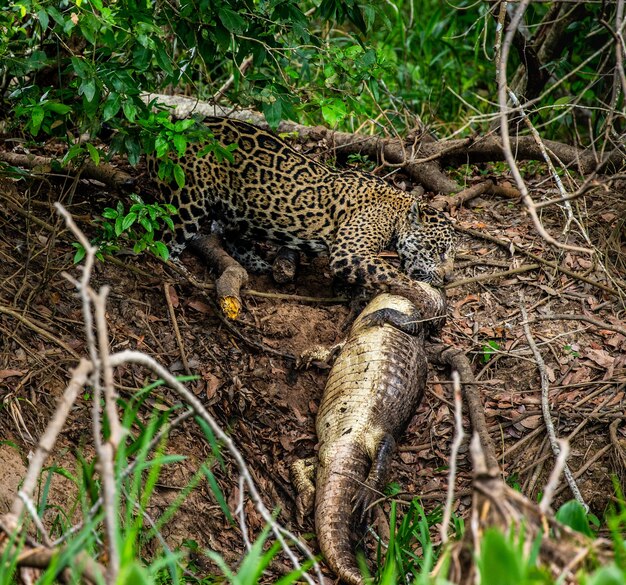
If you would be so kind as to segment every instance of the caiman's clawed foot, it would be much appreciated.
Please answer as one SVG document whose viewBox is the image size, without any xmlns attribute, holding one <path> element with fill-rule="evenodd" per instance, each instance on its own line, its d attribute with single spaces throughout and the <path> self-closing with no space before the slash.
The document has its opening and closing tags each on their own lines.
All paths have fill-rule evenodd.
<svg viewBox="0 0 626 585">
<path fill-rule="evenodd" d="M 372 522 L 375 504 L 385 496 L 374 488 L 366 484 L 360 487 L 352 501 L 353 506 L 352 511 L 355 528 L 359 531 L 364 531 L 367 526 Z"/>
<path fill-rule="evenodd" d="M 317 459 L 314 457 L 310 458 L 296 460 L 290 467 L 292 481 L 297 492 L 296 504 L 298 524 L 303 525 L 305 517 L 309 516 L 313 512 L 315 497 L 315 488 L 314 481 L 317 464 Z"/>
<path fill-rule="evenodd" d="M 315 362 L 322 365 L 331 366 L 333 361 L 345 344 L 345 340 L 329 347 L 321 345 L 315 345 L 301 353 L 296 360 L 296 369 L 305 369 L 310 367 Z"/>
<path fill-rule="evenodd" d="M 365 326 L 373 327 L 388 324 L 405 333 L 414 336 L 420 334 L 423 330 L 421 315 L 417 311 L 409 315 L 392 308 L 384 308 L 373 312 L 365 316 L 362 321 Z"/>
</svg>

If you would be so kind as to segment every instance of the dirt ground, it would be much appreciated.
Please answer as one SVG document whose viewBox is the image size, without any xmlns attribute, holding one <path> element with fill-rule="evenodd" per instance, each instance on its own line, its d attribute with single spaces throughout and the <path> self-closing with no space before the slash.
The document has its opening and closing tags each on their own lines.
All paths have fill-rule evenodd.
<svg viewBox="0 0 626 585">
<path fill-rule="evenodd" d="M 626 237 L 624 205 L 626 191 L 576 203 L 586 230 L 601 253 L 593 258 L 549 247 L 537 235 L 520 202 L 481 198 L 453 214 L 457 226 L 499 238 L 502 245 L 460 232 L 456 273 L 457 281 L 534 264 L 540 266 L 489 280 L 455 283 L 448 289 L 449 317 L 441 337 L 444 343 L 465 349 L 472 362 L 504 477 L 533 500 L 539 497 L 554 462 L 542 417 L 539 372 L 523 331 L 520 302 L 528 309 L 531 330 L 545 361 L 550 382 L 549 404 L 557 435 L 571 440 L 571 469 L 591 511 L 601 518 L 613 499 L 612 477 L 624 478 L 626 358 L 624 320 Z M 335 297 L 326 257 L 304 263 L 296 284 L 278 286 L 268 277 L 252 277 L 236 336 L 215 315 L 206 294 L 154 258 L 125 254 L 96 266 L 92 287 L 110 286 L 107 315 L 111 350 L 136 349 L 150 354 L 177 375 L 185 375 L 185 365 L 200 378 L 187 384 L 239 446 L 269 509 L 280 509 L 279 519 L 299 535 L 314 532 L 311 518 L 302 527 L 297 524 L 289 466 L 294 459 L 314 454 L 316 446 L 314 420 L 326 377 L 325 369 L 296 370 L 293 361 L 279 354 L 298 355 L 313 344 L 332 344 L 343 338 L 350 312 L 347 303 L 328 300 Z M 62 276 L 63 270 L 77 277 L 80 270 L 72 264 L 74 240 L 50 206 L 61 199 L 87 234 L 94 232 L 89 219 L 113 201 L 100 184 L 53 179 L 14 181 L 5 178 L 0 185 L 0 504 L 0 514 L 8 508 L 34 448 L 77 361 L 86 351 L 80 302 L 73 286 Z M 428 513 L 444 503 L 451 441 L 454 431 L 450 386 L 443 372 L 431 371 L 427 395 L 402 440 L 393 466 L 393 480 L 400 485 L 399 501 L 419 497 Z M 221 554 L 231 565 L 240 560 L 243 543 L 239 527 L 228 525 L 206 483 L 199 483 L 162 534 L 173 548 L 190 539 Z M 211 451 L 194 421 L 187 421 L 172 432 L 167 450 L 188 458 L 165 469 L 147 512 L 154 518 L 175 499 Z M 76 453 L 92 457 L 89 391 L 77 403 L 49 463 L 76 472 Z M 471 470 L 465 445 L 461 450 L 454 512 L 463 517 L 468 511 Z M 139 367 L 117 371 L 118 392 L 127 399 L 150 379 Z M 52 483 L 51 504 L 64 507 L 73 501 L 75 485 L 57 473 Z M 239 497 L 238 478 L 232 463 L 227 461 L 227 473 L 216 477 L 234 512 Z M 541 219 L 552 234 L 559 235 L 565 222 L 563 212 L 551 206 Z M 176 403 L 176 396 L 168 390 L 156 390 L 145 405 L 145 418 L 149 418 L 149 407 Z M 212 277 L 198 259 L 186 252 L 181 261 L 198 278 L 212 283 Z M 257 535 L 264 523 L 248 501 L 245 508 L 251 533 Z M 536 199 L 552 196 L 537 177 L 528 177 Z M 509 242 L 554 264 L 548 265 L 510 250 Z M 570 242 L 585 243 L 576 224 L 571 226 Z M 471 169 L 470 184 L 491 167 L 485 165 Z M 557 497 L 557 504 L 573 497 L 564 483 Z M 171 298 L 180 344 L 168 308 L 167 295 Z M 573 320 L 545 320 L 558 314 L 570 315 Z M 53 505 L 43 520 L 51 522 L 56 510 Z M 324 302 L 305 301 L 298 297 L 311 297 Z M 563 272 L 580 274 L 587 282 Z"/>
</svg>

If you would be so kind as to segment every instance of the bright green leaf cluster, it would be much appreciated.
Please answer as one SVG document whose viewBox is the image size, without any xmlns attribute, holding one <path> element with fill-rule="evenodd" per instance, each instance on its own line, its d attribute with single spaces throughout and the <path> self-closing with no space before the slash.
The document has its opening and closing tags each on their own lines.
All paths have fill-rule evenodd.
<svg viewBox="0 0 626 585">
<path fill-rule="evenodd" d="M 159 258 L 167 260 L 170 255 L 166 245 L 154 236 L 164 227 L 174 230 L 174 224 L 170 217 L 178 212 L 172 204 L 147 204 L 137 195 L 130 195 L 133 203 L 127 213 L 123 204 L 120 200 L 115 208 L 105 208 L 102 214 L 103 219 L 98 222 L 101 230 L 93 242 L 99 249 L 96 255 L 102 261 L 105 254 L 114 253 L 120 249 L 121 243 L 125 241 L 132 245 L 133 252 L 137 254 L 145 250 L 149 251 Z M 74 263 L 80 262 L 85 256 L 85 248 L 79 243 L 74 243 L 75 250 Z"/>
</svg>

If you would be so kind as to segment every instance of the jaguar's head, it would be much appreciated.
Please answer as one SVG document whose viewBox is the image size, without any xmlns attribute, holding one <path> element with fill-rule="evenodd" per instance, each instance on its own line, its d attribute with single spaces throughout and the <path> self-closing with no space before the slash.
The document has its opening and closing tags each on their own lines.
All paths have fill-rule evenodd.
<svg viewBox="0 0 626 585">
<path fill-rule="evenodd" d="M 431 207 L 421 207 L 417 201 L 410 208 L 407 220 L 400 230 L 397 236 L 397 248 L 403 271 L 411 278 L 440 287 L 452 277 L 453 264 L 456 248 L 456 235 L 451 222 L 445 214 Z"/>
</svg>

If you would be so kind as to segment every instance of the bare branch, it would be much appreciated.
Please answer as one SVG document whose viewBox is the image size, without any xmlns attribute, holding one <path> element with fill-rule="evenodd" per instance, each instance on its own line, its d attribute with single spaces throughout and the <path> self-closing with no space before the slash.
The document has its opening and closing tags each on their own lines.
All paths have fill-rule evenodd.
<svg viewBox="0 0 626 585">
<path fill-rule="evenodd" d="M 551 508 L 551 504 L 562 473 L 566 465 L 569 454 L 569 444 L 567 440 L 559 439 L 557 441 L 559 449 L 557 460 L 552 471 L 548 482 L 545 486 L 542 499 L 539 505 L 540 511 L 545 514 L 549 512 Z"/>
<path fill-rule="evenodd" d="M 452 371 L 453 389 L 453 393 L 455 409 L 455 434 L 451 450 L 450 458 L 446 502 L 442 522 L 440 528 L 440 533 L 441 539 L 444 544 L 448 542 L 448 527 L 450 522 L 454 497 L 454 493 L 458 455 L 459 450 L 465 435 L 463 429 L 461 388 L 459 371 Z"/>
<path fill-rule="evenodd" d="M 543 416 L 552 450 L 557 459 L 561 451 L 551 417 L 549 403 L 549 382 L 545 364 L 533 337 L 528 322 L 528 317 L 525 305 L 525 300 L 522 292 L 520 292 L 520 309 L 524 323 L 522 323 L 527 340 L 535 359 L 540 374 L 541 386 L 541 403 Z M 584 500 L 568 466 L 564 462 L 564 473 L 569 486 L 575 498 L 588 510 L 588 507 Z"/>
<path fill-rule="evenodd" d="M 498 98 L 500 109 L 500 129 L 505 157 L 529 213 L 537 231 L 546 241 L 557 247 L 588 254 L 593 254 L 592 250 L 559 242 L 546 231 L 538 217 L 537 210 L 519 170 L 518 166 L 512 151 L 509 130 L 507 96 L 510 91 L 507 84 L 507 62 L 514 35 L 531 0 L 521 0 L 503 40 L 500 62 L 498 64 Z"/>
</svg>

